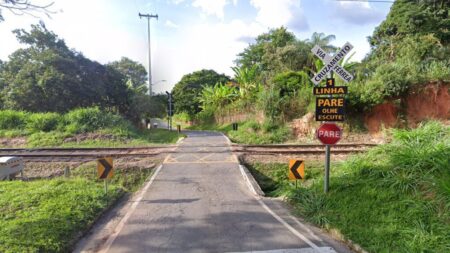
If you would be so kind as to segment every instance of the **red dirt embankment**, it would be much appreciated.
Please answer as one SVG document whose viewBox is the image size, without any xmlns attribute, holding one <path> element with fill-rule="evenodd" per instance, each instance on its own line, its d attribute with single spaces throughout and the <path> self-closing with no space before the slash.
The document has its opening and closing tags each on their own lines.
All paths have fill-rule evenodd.
<svg viewBox="0 0 450 253">
<path fill-rule="evenodd" d="M 449 120 L 450 116 L 450 95 L 449 93 L 450 83 L 431 83 L 423 87 L 414 90 L 405 98 L 401 98 L 401 103 L 397 104 L 392 101 L 386 101 L 385 103 L 375 106 L 369 114 L 365 118 L 365 124 L 370 133 L 378 133 L 383 127 L 387 128 L 405 125 L 412 127 L 416 126 L 420 122 L 428 119 Z M 405 116 L 406 122 L 401 122 L 400 117 L 399 118 L 401 111 Z"/>
</svg>

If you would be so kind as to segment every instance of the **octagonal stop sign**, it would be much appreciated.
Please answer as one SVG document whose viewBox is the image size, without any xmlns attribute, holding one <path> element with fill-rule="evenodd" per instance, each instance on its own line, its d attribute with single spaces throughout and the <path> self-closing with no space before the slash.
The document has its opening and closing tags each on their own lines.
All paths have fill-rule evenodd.
<svg viewBox="0 0 450 253">
<path fill-rule="evenodd" d="M 324 123 L 317 129 L 316 134 L 317 138 L 324 144 L 327 145 L 331 145 L 335 144 L 341 139 L 342 133 L 342 129 L 335 124 L 333 123 Z"/>
</svg>

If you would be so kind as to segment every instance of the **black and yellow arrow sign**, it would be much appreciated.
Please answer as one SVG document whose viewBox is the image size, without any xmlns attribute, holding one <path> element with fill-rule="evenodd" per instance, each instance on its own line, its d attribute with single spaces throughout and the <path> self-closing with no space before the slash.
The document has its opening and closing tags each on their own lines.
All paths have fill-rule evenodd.
<svg viewBox="0 0 450 253">
<path fill-rule="evenodd" d="M 113 160 L 110 156 L 109 158 L 102 158 L 97 160 L 97 166 L 98 178 L 101 179 L 108 179 L 113 177 Z"/>
<path fill-rule="evenodd" d="M 304 169 L 305 168 L 304 161 L 300 160 L 291 159 L 289 163 L 289 179 L 290 181 L 294 181 L 299 179 L 303 179 L 305 178 Z"/>
</svg>

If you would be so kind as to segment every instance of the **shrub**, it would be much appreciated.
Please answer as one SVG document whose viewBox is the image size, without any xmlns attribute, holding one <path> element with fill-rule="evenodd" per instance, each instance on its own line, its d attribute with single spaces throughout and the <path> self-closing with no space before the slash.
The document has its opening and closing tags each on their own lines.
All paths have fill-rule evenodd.
<svg viewBox="0 0 450 253">
<path fill-rule="evenodd" d="M 191 117 L 188 113 L 184 112 L 180 112 L 182 113 L 178 113 L 174 115 L 173 116 L 173 120 L 175 121 L 187 123 L 187 122 L 191 121 Z"/>
<path fill-rule="evenodd" d="M 71 111 L 64 116 L 65 124 L 65 131 L 72 133 L 83 133 L 90 132 L 111 127 L 116 127 L 121 126 L 125 124 L 124 119 L 119 116 L 114 114 L 101 111 L 99 108 L 95 107 L 93 108 L 84 108 L 78 109 Z"/>
<path fill-rule="evenodd" d="M 56 130 L 58 126 L 62 121 L 62 116 L 57 113 L 32 113 L 34 114 L 30 114 L 27 120 L 26 124 L 26 128 L 32 132 L 37 132 L 42 131 L 47 132 L 51 131 Z"/>
<path fill-rule="evenodd" d="M 2 110 L 4 111 L 0 111 L 0 129 L 24 129 L 28 117 L 28 113 L 22 111 L 6 110 Z"/>
</svg>

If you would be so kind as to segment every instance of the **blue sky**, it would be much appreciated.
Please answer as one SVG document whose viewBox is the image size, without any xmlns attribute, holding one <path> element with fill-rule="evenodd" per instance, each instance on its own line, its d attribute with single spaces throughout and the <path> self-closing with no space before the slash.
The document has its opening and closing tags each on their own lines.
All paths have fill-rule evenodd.
<svg viewBox="0 0 450 253">
<path fill-rule="evenodd" d="M 302 40 L 310 37 L 313 32 L 320 32 L 337 35 L 333 44 L 339 46 L 348 41 L 353 44 L 355 53 L 354 60 L 361 60 L 369 51 L 367 38 L 386 16 L 390 8 L 391 3 L 341 2 L 330 0 L 152 0 L 130 0 L 126 1 L 116 0 L 55 0 L 52 9 L 55 13 L 49 18 L 41 16 L 47 27 L 65 40 L 69 47 L 81 52 L 91 59 L 104 63 L 119 60 L 123 55 L 140 62 L 147 67 L 147 20 L 138 18 L 138 12 L 159 14 L 159 20 L 151 20 L 152 68 L 154 91 L 159 92 L 171 89 L 183 75 L 202 68 L 213 69 L 220 73 L 232 75 L 231 68 L 236 57 L 256 36 L 273 28 L 284 26 Z M 0 59 L 7 60 L 8 55 L 20 47 L 11 31 L 16 28 L 29 29 L 30 24 L 39 22 L 38 18 L 23 16 L 15 16 L 3 10 L 5 21 L 0 23 Z M 34 2 L 49 3 L 44 0 Z"/>
</svg>

